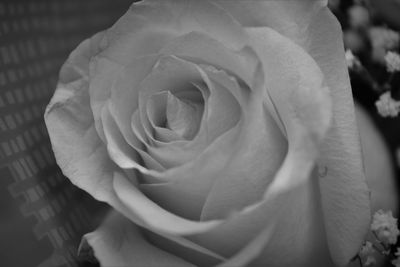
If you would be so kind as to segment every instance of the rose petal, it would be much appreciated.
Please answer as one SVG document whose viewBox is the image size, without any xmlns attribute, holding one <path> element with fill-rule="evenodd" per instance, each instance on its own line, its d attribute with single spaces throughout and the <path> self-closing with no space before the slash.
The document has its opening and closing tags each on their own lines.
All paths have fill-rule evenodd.
<svg viewBox="0 0 400 267">
<path fill-rule="evenodd" d="M 229 154 L 230 156 L 229 163 L 225 165 L 222 172 L 216 177 L 216 181 L 213 186 L 208 195 L 201 214 L 201 219 L 206 220 L 220 218 L 224 218 L 231 213 L 239 210 L 258 201 L 262 198 L 267 187 L 271 182 L 281 164 L 287 152 L 287 144 L 285 139 L 279 130 L 271 116 L 263 109 L 262 102 L 262 97 L 255 96 L 252 100 L 255 104 L 252 108 L 247 110 L 244 118 L 239 127 L 241 129 L 240 133 L 234 142 L 237 146 Z"/>
<path fill-rule="evenodd" d="M 92 56 L 100 52 L 100 47 L 105 33 L 103 31 L 96 34 L 90 38 L 82 42 L 70 55 L 67 60 L 64 64 L 60 71 L 60 78 L 59 83 L 66 84 L 75 80 L 83 79 L 87 79 L 89 74 L 89 63 Z"/>
<path fill-rule="evenodd" d="M 260 203 L 248 208 L 237 216 L 233 215 L 225 224 L 206 233 L 198 235 L 197 242 L 226 256 L 237 252 L 241 245 L 248 242 L 267 224 L 274 222 L 273 216 L 274 210 L 279 208 L 294 209 L 281 218 L 277 218 L 281 223 L 271 243 L 275 245 L 265 250 L 259 261 L 272 266 L 280 266 L 283 257 L 288 266 L 307 266 L 321 260 L 313 255 L 317 250 L 319 255 L 324 255 L 323 230 L 321 226 L 318 201 L 318 193 L 316 196 L 316 179 L 310 179 L 311 169 L 317 155 L 318 147 L 329 125 L 330 107 L 329 97 L 323 88 L 322 81 L 322 76 L 318 68 L 306 53 L 286 39 L 272 31 L 257 34 L 257 47 L 259 53 L 263 53 L 264 65 L 267 71 L 266 76 L 270 77 L 267 81 L 273 103 L 275 103 L 286 129 L 289 143 L 289 151 L 284 163 Z M 291 252 L 292 257 L 285 257 L 280 254 L 283 250 Z M 292 198 L 280 197 L 286 192 L 292 192 Z M 299 229 L 293 238 L 294 221 Z M 278 46 L 280 50 L 265 47 L 266 44 L 273 46 Z M 308 250 L 300 249 L 305 243 Z M 227 240 L 231 235 L 235 238 Z M 223 239 L 219 234 L 225 235 Z M 272 76 L 275 80 L 271 81 Z"/>
<path fill-rule="evenodd" d="M 200 95 L 199 99 L 195 102 L 187 100 L 185 101 L 175 96 L 170 93 L 168 96 L 166 111 L 167 123 L 167 127 L 169 128 L 184 138 L 191 140 L 195 135 L 198 131 L 203 113 L 204 104 Z"/>
<path fill-rule="evenodd" d="M 323 71 L 333 99 L 333 126 L 329 132 L 321 152 L 322 158 L 318 161 L 322 169 L 326 167 L 328 171 L 326 177 L 320 180 L 323 209 L 330 250 L 336 264 L 340 266 L 344 265 L 356 254 L 368 228 L 370 215 L 368 189 L 366 185 L 362 167 L 360 147 L 354 114 L 354 110 L 347 70 L 345 63 L 341 29 L 336 19 L 326 6 L 327 1 L 256 1 L 246 2 L 217 0 L 218 5 L 230 12 L 246 27 L 269 27 L 288 37 L 301 46 L 311 55 Z"/>
<path fill-rule="evenodd" d="M 174 55 L 200 64 L 211 65 L 218 68 L 223 69 L 237 76 L 247 83 L 250 88 L 253 84 L 254 76 L 256 72 L 259 62 L 253 50 L 249 47 L 245 47 L 240 50 L 233 50 L 228 48 L 226 44 L 221 43 L 216 40 L 211 38 L 210 35 L 199 32 L 192 32 L 174 39 L 159 51 L 161 54 L 168 55 Z"/>
<path fill-rule="evenodd" d="M 272 232 L 274 228 L 271 226 L 267 227 L 257 235 L 257 237 L 247 244 L 235 255 L 228 260 L 217 266 L 218 267 L 228 267 L 232 266 L 239 267 L 243 267 L 247 266 L 256 258 L 261 254 L 268 241 L 272 240 L 271 239 Z"/>
<path fill-rule="evenodd" d="M 149 173 L 153 170 L 155 171 L 164 169 L 156 162 L 145 153 L 139 150 L 136 150 L 132 147 L 127 144 L 123 136 L 119 130 L 114 119 L 111 115 L 109 111 L 109 105 L 105 105 L 102 110 L 101 117 L 103 124 L 107 148 L 107 150 L 110 156 L 118 166 L 125 169 L 128 168 L 133 168 L 138 170 L 145 174 Z M 145 167 L 139 164 L 138 151 L 139 151 L 142 158 L 147 164 Z"/>
<path fill-rule="evenodd" d="M 228 94 L 228 90 L 242 99 L 243 105 L 248 101 L 250 91 L 241 89 L 235 80 L 224 72 L 203 68 L 204 72 L 210 77 L 209 84 L 211 93 L 208 101 L 205 102 L 210 106 L 205 108 L 205 117 L 209 117 L 203 123 L 199 132 L 198 136 L 206 136 L 210 143 L 205 151 L 196 151 L 190 146 L 189 151 L 194 150 L 197 154 L 192 161 L 188 161 L 185 165 L 179 166 L 169 172 L 160 175 L 165 183 L 146 184 L 141 186 L 142 190 L 155 201 L 165 208 L 182 216 L 194 219 L 198 219 L 205 199 L 212 185 L 217 178 L 225 175 L 228 168 L 225 163 L 232 157 L 227 155 L 232 155 L 236 153 L 231 145 L 224 140 L 218 140 L 212 142 L 214 138 L 223 139 L 227 138 L 233 143 L 237 143 L 238 137 L 238 128 L 248 129 L 242 123 L 239 128 L 234 125 L 239 125 L 236 121 L 240 116 L 234 115 L 237 109 L 232 109 L 232 103 L 237 101 Z M 182 147 L 183 151 L 173 148 L 166 147 L 164 150 L 156 150 L 156 152 L 161 151 L 163 156 L 169 161 L 189 158 L 189 154 L 186 153 L 186 147 Z M 246 110 L 244 106 L 242 112 L 247 112 L 248 117 L 254 117 L 254 110 Z M 238 171 L 238 167 L 243 168 L 242 164 L 238 164 L 231 169 L 233 173 Z M 234 132 L 220 135 L 229 130 L 230 127 Z M 172 159 L 168 159 L 172 153 L 175 155 Z M 259 187 L 261 191 L 260 198 L 263 192 L 263 188 Z M 262 161 L 262 166 L 269 166 Z M 259 143 L 255 141 L 254 144 L 259 147 Z M 270 148 L 269 142 L 264 143 Z M 233 107 L 237 107 L 240 105 L 236 103 Z M 279 141 L 273 144 L 280 145 Z M 247 149 L 254 150 L 253 146 Z M 260 107 L 262 111 L 262 103 L 260 102 Z M 253 157 L 248 159 L 253 161 Z M 235 126 L 235 130 L 231 127 Z M 282 150 L 282 154 L 286 151 Z M 241 156 L 239 160 L 243 160 Z"/>
<path fill-rule="evenodd" d="M 309 173 L 314 164 L 320 144 L 330 126 L 331 118 L 331 110 L 332 104 L 328 89 L 324 84 L 324 78 L 322 73 L 312 58 L 300 47 L 296 45 L 285 37 L 270 29 L 264 28 L 254 28 L 248 30 L 253 39 L 256 50 L 259 54 L 264 67 L 266 80 L 266 96 L 272 100 L 274 107 L 266 107 L 270 109 L 276 109 L 284 125 L 289 144 L 289 149 L 286 160 L 293 156 L 297 158 L 294 153 L 307 151 L 310 152 L 301 157 L 299 162 L 292 162 L 297 165 L 308 164 L 302 166 L 302 170 L 298 170 L 299 176 L 308 179 L 308 175 L 300 175 L 300 173 Z M 275 179 L 274 183 L 280 183 L 284 188 L 287 182 L 297 184 L 304 182 L 299 178 L 298 180 L 288 181 Z"/>
<path fill-rule="evenodd" d="M 136 225 L 121 215 L 116 212 L 111 212 L 98 229 L 93 232 L 86 234 L 83 238 L 83 242 L 87 242 L 90 247 L 94 250 L 94 254 L 101 266 L 111 266 L 115 267 L 120 266 L 132 266 L 132 264 L 140 266 L 195 266 L 187 262 L 162 250 L 159 249 L 147 242 Z"/>
<path fill-rule="evenodd" d="M 97 199 L 105 201 L 111 197 L 112 193 L 110 174 L 115 170 L 116 166 L 109 158 L 106 150 L 97 134 L 93 124 L 93 117 L 89 105 L 89 99 L 87 93 L 87 82 L 80 80 L 65 85 L 59 84 L 55 94 L 46 110 L 45 121 L 50 134 L 50 138 L 56 158 L 58 164 L 64 173 L 73 183 L 89 192 Z"/>
<path fill-rule="evenodd" d="M 239 1 L 234 2 L 230 0 L 213 0 L 213 2 L 233 15 L 243 27 L 265 27 L 272 28 L 300 45 L 312 40 L 314 36 L 306 34 L 309 26 L 310 22 L 314 22 L 313 17 L 321 8 L 327 4 L 327 1 L 323 0 L 307 0 L 303 1 L 291 0 L 261 1 L 247 1 L 243 2 Z"/>
<path fill-rule="evenodd" d="M 115 197 L 112 188 L 112 174 L 116 170 L 116 166 L 108 156 L 106 149 L 98 135 L 94 125 L 94 121 L 89 102 L 88 87 L 88 67 L 87 62 L 91 55 L 97 52 L 96 45 L 101 34 L 82 42 L 71 55 L 69 59 L 62 68 L 60 74 L 60 82 L 51 101 L 46 109 L 45 116 L 45 120 L 57 162 L 64 174 L 75 184 L 88 192 L 97 199 L 103 201 L 114 202 Z"/>
<path fill-rule="evenodd" d="M 105 58 L 97 57 L 92 57 L 89 64 L 89 80 L 88 87 L 90 106 L 92 110 L 93 118 L 95 127 L 99 136 L 103 141 L 105 140 L 101 118 L 101 111 L 103 107 L 110 97 L 110 90 L 117 77 L 117 73 L 121 70 L 122 66 L 116 63 Z"/>
<path fill-rule="evenodd" d="M 276 108 L 284 124 L 289 141 L 289 152 L 282 169 L 300 167 L 305 174 L 299 174 L 298 181 L 282 180 L 275 178 L 269 190 L 274 191 L 276 186 L 284 188 L 291 184 L 306 182 L 299 179 L 307 179 L 313 165 L 318 149 L 318 145 L 327 130 L 330 120 L 330 99 L 322 85 L 322 74 L 314 62 L 301 48 L 296 46 L 289 40 L 272 31 L 263 30 L 259 32 L 255 30 L 249 32 L 256 42 L 255 47 L 263 62 L 265 70 L 266 85 L 274 106 L 269 109 Z M 259 99 L 263 99 L 263 93 L 255 90 L 253 100 L 251 116 L 247 121 L 254 121 L 247 126 L 242 138 L 236 143 L 243 144 L 235 154 L 244 155 L 244 159 L 252 159 L 247 164 L 239 161 L 232 161 L 232 167 L 226 169 L 236 170 L 219 179 L 219 183 L 215 184 L 202 214 L 203 218 L 218 218 L 225 216 L 234 210 L 239 210 L 254 201 L 261 198 L 265 189 L 279 166 L 283 155 L 273 160 L 272 168 L 263 162 L 270 155 L 279 155 L 275 151 L 285 152 L 285 145 L 278 141 L 276 146 L 272 150 L 269 144 L 276 144 L 268 140 L 279 139 L 279 132 L 268 136 L 266 128 L 277 128 L 269 116 L 269 123 L 266 123 L 264 112 Z M 294 156 L 299 150 L 302 156 Z M 292 179 L 290 175 L 282 175 L 288 179 Z M 233 166 L 240 166 L 240 170 L 238 170 Z M 264 148 L 258 144 L 265 144 Z M 255 149 L 250 145 L 255 144 Z M 254 161 L 255 157 L 260 161 Z M 300 162 L 294 162 L 299 158 Z M 307 150 L 308 154 L 302 151 Z"/>
<path fill-rule="evenodd" d="M 131 130 L 130 123 L 132 115 L 138 107 L 139 89 L 141 83 L 151 71 L 157 61 L 158 56 L 154 55 L 149 56 L 143 56 L 132 59 L 129 65 L 120 69 L 120 70 L 116 76 L 112 87 L 108 88 L 111 90 L 110 101 L 110 110 L 114 117 L 118 126 L 127 142 L 132 146 L 139 149 L 143 149 L 144 145 L 136 135 Z"/>
<path fill-rule="evenodd" d="M 188 237 L 191 240 L 228 258 L 233 257 L 247 245 L 252 246 L 257 251 L 262 251 L 248 256 L 247 260 L 252 262 L 251 266 L 294 266 L 305 266 L 330 266 L 330 259 L 326 243 L 319 202 L 316 179 L 313 181 L 266 197 L 260 202 L 228 217 L 224 223 L 212 229 L 208 232 Z M 256 240 L 260 233 L 271 227 L 275 227 L 272 235 L 265 235 L 263 239 Z M 295 172 L 290 175 L 296 177 Z"/>
<path fill-rule="evenodd" d="M 138 88 L 139 92 L 139 105 L 140 119 L 142 123 L 144 131 L 149 141 L 150 145 L 160 144 L 153 138 L 152 128 L 146 114 L 146 104 L 152 95 L 156 94 L 163 91 L 169 91 L 172 93 L 177 93 L 189 90 L 198 91 L 191 83 L 195 81 L 201 81 L 202 77 L 194 64 L 180 59 L 173 56 L 162 56 L 149 74 L 142 82 Z"/>
<path fill-rule="evenodd" d="M 116 172 L 113 181 L 114 189 L 121 202 L 134 214 L 140 218 L 147 226 L 159 232 L 162 232 L 170 234 L 181 235 L 201 232 L 205 232 L 219 224 L 220 222 L 216 220 L 205 222 L 197 222 L 184 219 L 166 211 L 150 200 L 130 182 L 124 177 Z M 158 223 L 162 221 L 162 225 Z"/>
<path fill-rule="evenodd" d="M 166 251 L 183 259 L 198 266 L 215 266 L 227 260 L 223 257 L 192 242 L 183 237 L 162 236 L 150 231 L 146 231 L 146 236 L 149 241 L 159 247 Z"/>
<path fill-rule="evenodd" d="M 169 91 L 164 91 L 159 93 L 158 93 L 151 96 L 146 104 L 146 114 L 148 118 L 154 133 L 153 133 L 155 140 L 162 142 L 168 143 L 174 141 L 182 140 L 182 136 L 167 127 L 167 110 L 168 100 L 171 94 Z"/>
<path fill-rule="evenodd" d="M 310 47 L 310 53 L 315 59 L 326 76 L 327 83 L 330 88 L 333 101 L 333 123 L 322 148 L 321 157 L 318 162 L 318 166 L 327 166 L 327 176 L 320 180 L 320 187 L 322 199 L 322 206 L 330 251 L 335 263 L 340 266 L 347 264 L 358 251 L 369 228 L 370 212 L 370 195 L 365 180 L 360 143 L 354 112 L 354 106 L 346 64 L 344 58 L 344 51 L 341 36 L 341 29 L 333 15 L 326 7 L 316 16 L 310 29 L 310 35 L 315 36 L 327 35 L 325 39 L 315 38 Z"/>
<path fill-rule="evenodd" d="M 228 159 L 225 154 L 232 148 L 231 144 L 235 141 L 238 130 L 237 126 L 228 131 L 215 140 L 213 144 L 203 151 L 199 157 L 192 161 L 178 168 L 171 169 L 158 176 L 153 176 L 159 180 L 153 181 L 146 179 L 147 184 L 141 184 L 140 187 L 143 192 L 164 208 L 178 215 L 195 220 L 200 219 L 201 211 L 208 193 L 216 178 L 220 174 Z"/>
<path fill-rule="evenodd" d="M 228 153 L 230 156 L 228 165 L 224 166 L 224 171 L 218 177 L 212 189 L 209 193 L 205 204 L 202 211 L 202 219 L 219 218 L 223 217 L 235 210 L 239 210 L 261 199 L 267 186 L 271 181 L 282 162 L 287 150 L 287 144 L 285 139 L 280 132 L 276 124 L 269 114 L 264 110 L 262 102 L 263 100 L 263 90 L 254 90 L 250 93 L 243 88 L 239 88 L 233 84 L 226 84 L 234 93 L 241 102 L 243 115 L 243 120 L 240 125 L 241 131 L 234 143 L 238 144 L 232 152 Z M 222 83 L 226 83 L 230 79 L 221 79 L 221 77 L 213 77 L 214 73 L 208 73 L 208 75 Z M 217 75 L 222 76 L 223 72 Z"/>
<path fill-rule="evenodd" d="M 109 90 L 116 78 L 115 74 L 117 70 L 132 63 L 132 59 L 137 57 L 157 53 L 167 41 L 171 40 L 176 37 L 193 31 L 204 32 L 219 41 L 227 43 L 232 49 L 241 49 L 244 45 L 247 39 L 246 34 L 237 22 L 228 14 L 218 7 L 211 3 L 205 2 L 200 4 L 194 0 L 187 4 L 173 1 L 165 1 L 161 2 L 157 1 L 148 0 L 133 4 L 128 12 L 112 27 L 106 32 L 101 44 L 101 52 L 91 65 L 92 71 L 94 77 L 91 83 L 91 103 L 95 119 L 95 124 L 101 138 L 104 139 L 103 137 L 101 122 L 98 115 L 105 101 L 110 95 Z M 134 66 L 145 69 L 140 63 Z M 186 27 L 176 27 L 176 24 L 184 25 Z M 188 16 L 182 16 L 182 14 L 191 14 Z M 126 99 L 117 97 L 115 99 Z M 116 112 L 113 108 L 111 112 Z M 122 127 L 121 125 L 128 125 L 117 123 Z M 134 55 L 131 57 L 126 55 Z M 118 118 L 121 116 L 114 116 Z"/>
<path fill-rule="evenodd" d="M 97 199 L 108 202 L 111 206 L 129 218 L 133 222 L 140 226 L 148 229 L 154 233 L 174 244 L 174 250 L 179 251 L 191 251 L 190 255 L 195 255 L 207 262 L 213 261 L 214 262 L 219 262 L 225 260 L 224 258 L 219 255 L 184 238 L 178 235 L 173 231 L 169 234 L 167 229 L 169 225 L 164 225 L 161 230 L 157 227 L 151 227 L 155 224 L 147 224 L 146 220 L 142 220 L 140 214 L 132 213 L 132 210 L 127 207 L 115 194 L 115 190 L 105 191 L 99 192 L 101 196 Z M 93 179 L 94 184 L 90 184 L 87 188 L 84 184 L 83 188 L 97 197 L 97 194 L 94 194 L 98 184 L 95 182 L 100 181 L 101 185 L 106 186 L 105 189 L 114 189 L 106 183 L 113 181 L 113 177 L 99 176 L 101 177 L 93 177 L 98 179 L 97 180 Z M 114 174 L 117 179 L 129 179 L 126 174 L 116 172 Z M 185 233 L 193 233 L 193 227 L 191 228 L 180 228 L 179 230 Z M 130 180 L 129 185 L 134 187 L 133 183 L 137 183 L 135 176 L 133 175 Z M 150 202 L 140 192 L 139 198 L 144 200 L 147 204 Z M 210 224 L 200 225 L 197 230 L 202 230 L 199 228 L 206 226 L 210 227 L 211 222 Z M 185 227 L 185 224 L 180 224 L 179 227 Z M 194 222 L 191 226 L 192 226 L 196 223 Z"/>
<path fill-rule="evenodd" d="M 174 38 L 188 33 L 194 31 L 206 33 L 212 38 L 226 44 L 231 48 L 236 49 L 242 49 L 248 39 L 244 30 L 236 20 L 222 9 L 212 3 L 205 1 L 200 2 L 195 0 L 183 1 L 179 1 L 167 0 L 163 1 L 151 0 L 137 2 L 133 4 L 125 15 L 121 17 L 117 23 L 107 31 L 106 38 L 108 42 L 108 46 L 102 54 L 122 65 L 126 65 L 130 63 L 130 55 L 136 56 L 157 53 L 166 43 Z"/>
<path fill-rule="evenodd" d="M 147 136 L 151 141 L 147 148 L 150 155 L 164 166 L 171 168 L 185 163 L 192 159 L 202 151 L 210 142 L 236 124 L 240 117 L 240 109 L 237 102 L 227 88 L 223 88 L 208 79 L 206 73 L 194 64 L 173 56 L 163 56 L 158 62 L 151 73 L 143 81 L 140 87 L 139 100 L 139 106 L 141 114 L 140 119 Z M 185 146 L 185 144 L 171 144 L 161 147 L 161 144 L 152 138 L 152 128 L 146 116 L 145 103 L 148 102 L 150 97 L 160 91 L 169 91 L 174 94 L 191 90 L 198 90 L 193 87 L 193 83 L 204 83 L 208 83 L 208 88 L 210 91 L 210 97 L 205 101 L 206 106 L 199 132 L 196 138 Z M 174 158 L 170 157 L 173 152 Z M 200 91 L 205 90 L 199 87 Z"/>
<path fill-rule="evenodd" d="M 329 127 L 330 117 L 330 99 L 326 89 L 323 85 L 323 76 L 316 64 L 303 50 L 284 37 L 271 30 L 267 31 L 264 29 L 260 31 L 255 30 L 250 32 L 255 42 L 256 51 L 260 54 L 266 73 L 269 96 L 276 107 L 284 125 L 289 143 L 288 152 L 284 162 L 263 197 L 262 201 L 227 219 L 226 223 L 213 229 L 207 233 L 200 234 L 193 240 L 225 256 L 231 255 L 239 250 L 241 245 L 251 241 L 261 229 L 277 220 L 279 224 L 274 235 L 268 244 L 274 244 L 266 248 L 257 262 L 270 266 L 282 266 L 282 260 L 285 266 L 314 266 L 323 259 L 329 262 L 324 245 L 324 233 L 321 220 L 316 176 L 311 174 L 320 144 Z M 288 211 L 283 217 L 273 218 L 276 210 L 282 208 Z M 290 251 L 291 258 L 283 255 L 284 251 Z M 294 226 L 297 229 L 293 235 Z"/>
</svg>

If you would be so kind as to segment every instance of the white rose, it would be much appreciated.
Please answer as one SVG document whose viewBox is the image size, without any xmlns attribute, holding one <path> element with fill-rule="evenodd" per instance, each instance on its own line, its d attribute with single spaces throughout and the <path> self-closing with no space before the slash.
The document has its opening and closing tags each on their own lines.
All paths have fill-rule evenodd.
<svg viewBox="0 0 400 267">
<path fill-rule="evenodd" d="M 108 203 L 117 210 L 97 231 L 86 236 L 102 266 L 329 266 L 345 266 L 358 251 L 369 225 L 369 193 L 365 183 L 353 105 L 339 26 L 323 1 L 219 1 L 147 0 L 133 5 L 113 27 L 83 42 L 71 55 L 61 70 L 58 87 L 46 111 L 45 119 L 58 163 L 66 176 L 97 199 Z"/>
</svg>

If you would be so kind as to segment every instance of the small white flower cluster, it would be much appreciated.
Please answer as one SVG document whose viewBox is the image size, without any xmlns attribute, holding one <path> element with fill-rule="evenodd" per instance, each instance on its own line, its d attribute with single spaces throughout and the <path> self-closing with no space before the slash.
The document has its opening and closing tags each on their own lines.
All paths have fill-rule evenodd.
<svg viewBox="0 0 400 267">
<path fill-rule="evenodd" d="M 345 53 L 345 55 L 347 66 L 349 69 L 353 69 L 361 65 L 361 64 L 359 60 L 353 53 L 350 49 L 347 49 Z"/>
<path fill-rule="evenodd" d="M 375 102 L 375 106 L 376 106 L 379 113 L 382 117 L 395 117 L 399 114 L 400 110 L 400 101 L 396 101 L 396 100 L 392 98 L 390 91 L 389 91 L 382 94 L 379 99 Z"/>
<path fill-rule="evenodd" d="M 358 258 L 362 267 L 373 266 L 376 264 L 375 254 L 379 253 L 384 256 L 390 256 L 390 246 L 396 244 L 400 232 L 397 226 L 397 219 L 393 217 L 392 212 L 388 211 L 378 210 L 373 216 L 372 222 L 370 228 L 376 239 L 375 244 L 370 241 L 366 241 L 360 250 L 358 254 Z M 394 255 L 396 258 L 392 262 L 393 266 L 400 267 L 400 249 L 399 247 Z"/>
<path fill-rule="evenodd" d="M 381 95 L 379 99 L 375 103 L 375 104 L 379 113 L 382 117 L 397 117 L 400 112 L 400 101 L 397 101 L 391 97 L 391 91 L 387 91 Z M 395 73 L 400 72 L 400 55 L 396 52 L 388 51 L 384 58 L 387 70 L 391 75 L 386 85 L 390 87 L 390 83 Z"/>
<path fill-rule="evenodd" d="M 388 51 L 385 56 L 385 61 L 388 72 L 392 73 L 400 71 L 400 56 L 398 53 L 390 51 Z"/>
<path fill-rule="evenodd" d="M 360 258 L 363 260 L 364 260 L 363 265 L 364 266 L 372 266 L 376 264 L 376 260 L 373 255 L 375 252 L 375 248 L 374 250 L 373 245 L 370 241 L 366 241 L 364 245 L 362 247 L 359 253 Z"/>
<path fill-rule="evenodd" d="M 375 213 L 373 217 L 373 221 L 371 225 L 371 229 L 373 232 L 381 242 L 385 245 L 390 245 L 395 244 L 400 233 L 399 229 L 397 227 L 397 219 L 393 217 L 392 212 L 390 211 L 384 212 L 386 211 L 380 210 Z"/>
</svg>

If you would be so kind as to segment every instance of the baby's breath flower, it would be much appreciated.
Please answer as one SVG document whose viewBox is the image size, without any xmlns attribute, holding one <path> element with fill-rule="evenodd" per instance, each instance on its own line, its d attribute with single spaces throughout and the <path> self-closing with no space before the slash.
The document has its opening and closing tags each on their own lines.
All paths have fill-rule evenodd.
<svg viewBox="0 0 400 267">
<path fill-rule="evenodd" d="M 374 253 L 375 249 L 374 251 L 373 245 L 370 241 L 366 241 L 365 243 L 360 250 L 359 255 L 360 257 L 365 258 L 370 255 Z"/>
<path fill-rule="evenodd" d="M 360 258 L 360 259 L 363 263 L 363 266 L 373 266 L 376 262 L 376 261 L 373 255 L 375 252 L 375 250 L 372 243 L 370 241 L 366 241 L 360 250 L 358 254 Z"/>
<path fill-rule="evenodd" d="M 379 100 L 376 101 L 375 104 L 379 113 L 382 117 L 395 117 L 399 114 L 400 110 L 400 101 L 397 101 L 392 98 L 390 92 L 386 92 L 380 96 Z"/>
<path fill-rule="evenodd" d="M 386 65 L 388 72 L 393 72 L 400 71 L 400 56 L 399 54 L 395 52 L 390 51 L 386 53 L 385 58 Z"/>
<path fill-rule="evenodd" d="M 347 49 L 345 55 L 347 66 L 350 69 L 352 69 L 356 67 L 359 63 L 358 59 L 357 58 L 352 52 L 350 49 Z"/>
<path fill-rule="evenodd" d="M 397 219 L 393 217 L 392 212 L 390 211 L 384 212 L 383 210 L 379 210 L 374 214 L 373 219 L 373 221 L 371 225 L 371 230 L 375 233 L 377 237 L 383 244 L 387 245 L 391 244 L 395 244 L 397 240 L 397 237 L 400 233 L 398 228 L 397 227 Z"/>
</svg>

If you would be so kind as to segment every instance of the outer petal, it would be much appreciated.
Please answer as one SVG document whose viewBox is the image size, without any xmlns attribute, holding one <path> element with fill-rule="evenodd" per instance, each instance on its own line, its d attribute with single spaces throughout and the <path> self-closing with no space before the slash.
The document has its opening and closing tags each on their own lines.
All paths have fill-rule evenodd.
<svg viewBox="0 0 400 267">
<path fill-rule="evenodd" d="M 236 145 L 232 151 L 225 151 L 229 156 L 229 160 L 219 175 L 215 177 L 216 181 L 213 186 L 208 195 L 202 211 L 201 219 L 204 220 L 219 218 L 225 218 L 228 214 L 241 209 L 261 199 L 267 187 L 273 179 L 287 152 L 287 142 L 274 121 L 274 120 L 264 108 L 262 101 L 263 97 L 254 93 L 244 108 L 243 120 L 240 122 L 238 134 L 234 142 Z"/>
<path fill-rule="evenodd" d="M 246 27 L 270 27 L 289 38 L 304 48 L 314 59 L 320 67 L 324 74 L 333 99 L 333 126 L 329 132 L 319 160 L 320 169 L 327 170 L 325 177 L 320 182 L 323 212 L 330 250 L 335 263 L 340 266 L 344 265 L 356 254 L 368 228 L 370 215 L 369 200 L 369 193 L 365 180 L 362 164 L 359 137 L 356 125 L 353 103 L 347 69 L 345 63 L 341 29 L 336 19 L 326 7 L 327 1 L 323 0 L 309 0 L 299 1 L 295 0 L 269 1 L 234 1 L 215 0 L 218 4 L 230 12 Z"/>
<path fill-rule="evenodd" d="M 277 193 L 264 198 L 261 202 L 247 208 L 239 213 L 233 213 L 224 223 L 209 232 L 191 237 L 195 242 L 233 260 L 232 266 L 241 265 L 235 258 L 239 256 L 252 263 L 247 266 L 290 267 L 304 267 L 331 266 L 330 260 L 324 237 L 324 232 L 319 205 L 319 198 L 315 182 L 310 179 L 308 183 Z M 293 179 L 297 178 L 296 173 L 288 174 Z M 272 229 L 272 234 L 266 234 Z M 245 247 L 252 247 L 251 251 Z"/>
<path fill-rule="evenodd" d="M 326 246 L 324 228 L 322 222 L 317 177 L 312 171 L 323 139 L 330 125 L 331 113 L 330 97 L 326 88 L 323 83 L 323 75 L 313 60 L 299 46 L 272 30 L 266 31 L 252 30 L 251 35 L 254 40 L 256 50 L 262 59 L 265 72 L 267 91 L 261 83 L 258 92 L 264 92 L 265 97 L 270 97 L 280 117 L 288 139 L 288 150 L 285 160 L 267 189 L 261 201 L 227 218 L 225 223 L 218 226 L 209 232 L 196 235 L 192 239 L 226 257 L 238 252 L 246 243 L 257 242 L 256 248 L 263 252 L 252 262 L 256 266 L 330 266 L 330 261 Z M 274 235 L 264 237 L 271 240 L 256 241 L 256 236 L 265 229 L 275 225 Z"/>
<path fill-rule="evenodd" d="M 208 34 L 211 38 L 216 39 L 234 49 L 241 49 L 247 43 L 247 38 L 246 33 L 240 25 L 235 19 L 222 9 L 206 0 L 202 1 L 192 0 L 165 0 L 161 1 L 155 0 L 145 0 L 133 4 L 127 12 L 107 31 L 106 36 L 107 44 L 102 54 L 104 56 L 123 65 L 129 64 L 130 60 L 130 55 L 133 57 L 146 55 L 156 53 L 168 42 L 174 38 L 195 31 Z"/>
<path fill-rule="evenodd" d="M 255 238 L 245 246 L 235 255 L 228 260 L 217 266 L 220 267 L 228 267 L 232 266 L 239 267 L 246 266 L 250 263 L 262 253 L 263 249 L 266 245 L 270 239 L 272 232 L 275 228 L 273 226 L 269 226 L 259 233 L 257 237 Z"/>
<path fill-rule="evenodd" d="M 327 166 L 327 176 L 320 180 L 320 184 L 322 199 L 322 204 L 329 247 L 335 263 L 340 266 L 344 266 L 358 251 L 360 245 L 363 241 L 369 227 L 370 213 L 370 193 L 365 180 L 359 136 L 354 111 L 354 107 L 347 70 L 343 54 L 344 54 L 341 31 L 336 20 L 327 8 L 323 8 L 315 17 L 310 30 L 310 35 L 313 36 L 309 51 L 320 66 L 325 75 L 327 83 L 330 88 L 333 99 L 333 126 L 329 132 L 322 150 L 321 157 L 318 164 L 322 167 Z M 317 37 L 328 33 L 323 39 Z"/>
<path fill-rule="evenodd" d="M 119 173 L 115 173 L 113 185 L 117 195 L 120 200 L 130 212 L 143 221 L 148 228 L 153 229 L 159 232 L 176 235 L 181 235 L 194 233 L 205 232 L 222 222 L 215 220 L 214 221 L 200 222 L 188 220 L 171 213 L 163 209 L 158 205 L 150 200 L 125 177 Z M 160 222 L 164 222 L 161 225 Z"/>
<path fill-rule="evenodd" d="M 226 260 L 218 254 L 203 247 L 181 236 L 207 232 L 221 223 L 221 221 L 216 221 L 200 222 L 192 221 L 182 218 L 163 209 L 155 203 L 150 200 L 139 190 L 135 186 L 126 176 L 119 173 L 115 173 L 113 184 L 118 197 L 118 205 L 114 207 L 126 216 L 132 221 L 148 230 L 151 235 L 157 237 L 157 241 L 163 240 L 163 244 L 168 244 L 165 249 L 175 251 L 174 255 L 180 255 L 184 258 L 191 255 L 187 260 L 200 262 L 209 266 L 211 262 L 220 262 Z"/>
<path fill-rule="evenodd" d="M 87 191 L 94 197 L 100 200 L 113 202 L 112 175 L 116 167 L 109 158 L 105 147 L 103 146 L 94 126 L 93 118 L 89 103 L 88 86 L 88 63 L 89 59 L 97 50 L 96 45 L 98 41 L 99 35 L 95 35 L 92 39 L 87 40 L 77 47 L 63 67 L 60 73 L 60 82 L 54 95 L 46 110 L 45 116 L 45 120 L 49 133 L 56 159 L 64 174 L 69 177 L 74 184 Z"/>
<path fill-rule="evenodd" d="M 96 257 L 102 266 L 107 267 L 119 267 L 136 266 L 157 267 L 161 266 L 186 267 L 193 267 L 195 266 L 153 246 L 145 240 L 137 226 L 126 218 L 116 212 L 112 212 L 97 230 L 91 233 L 85 235 L 82 243 L 84 247 L 87 243 L 94 251 Z"/>
<path fill-rule="evenodd" d="M 313 26 L 310 30 L 313 36 L 321 36 L 327 32 L 331 33 L 323 40 L 312 42 L 310 52 L 319 64 L 324 73 L 333 98 L 333 125 L 326 139 L 319 162 L 320 167 L 326 166 L 328 171 L 327 176 L 320 180 L 320 184 L 325 223 L 331 253 L 336 264 L 343 266 L 356 254 L 362 242 L 369 227 L 370 213 L 370 197 L 369 190 L 365 182 L 365 175 L 363 167 L 359 136 L 354 113 L 354 107 L 347 70 L 345 62 L 340 28 L 335 20 L 328 10 L 323 10 L 316 17 Z"/>
</svg>

